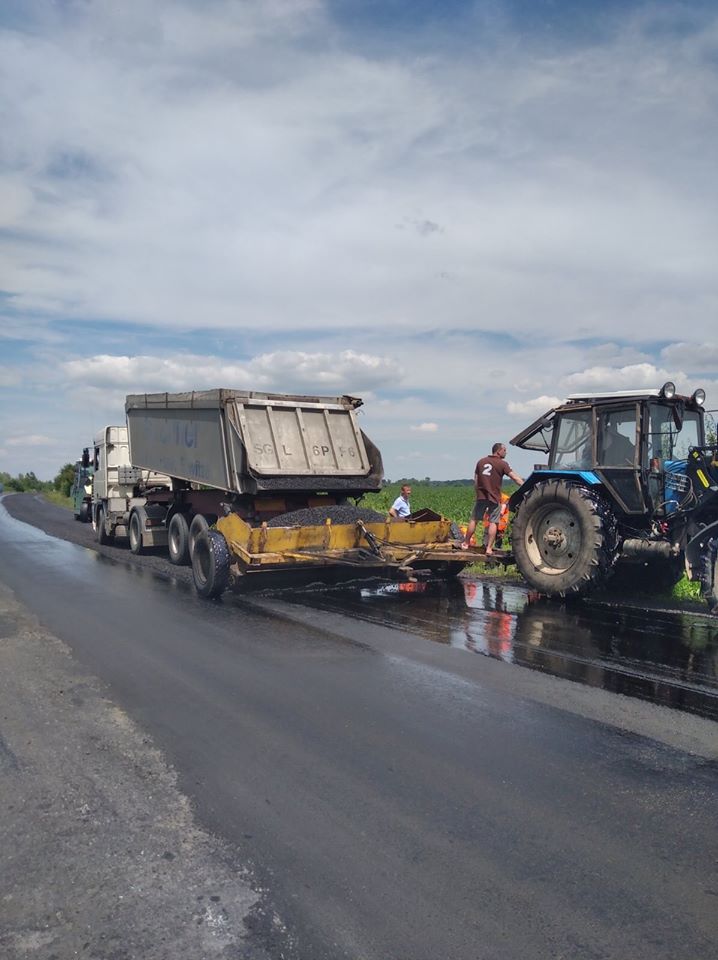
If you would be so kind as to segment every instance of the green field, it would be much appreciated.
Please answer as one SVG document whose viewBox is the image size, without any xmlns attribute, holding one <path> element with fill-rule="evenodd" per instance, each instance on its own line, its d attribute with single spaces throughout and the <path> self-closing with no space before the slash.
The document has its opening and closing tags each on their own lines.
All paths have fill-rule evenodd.
<svg viewBox="0 0 718 960">
<path fill-rule="evenodd" d="M 411 505 L 412 511 L 428 508 L 458 523 L 468 523 L 475 499 L 474 489 L 472 485 L 438 485 L 423 483 L 412 483 Z M 360 504 L 382 513 L 387 512 L 400 493 L 402 483 L 394 483 L 386 486 L 380 493 L 365 495 Z"/>
</svg>

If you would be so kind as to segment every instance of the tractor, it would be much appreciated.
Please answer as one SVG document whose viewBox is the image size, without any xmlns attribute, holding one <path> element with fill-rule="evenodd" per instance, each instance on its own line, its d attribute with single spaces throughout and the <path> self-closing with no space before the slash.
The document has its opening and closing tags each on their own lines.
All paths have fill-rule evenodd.
<svg viewBox="0 0 718 960">
<path fill-rule="evenodd" d="M 605 586 L 611 576 L 620 583 L 669 588 L 686 573 L 690 580 L 699 581 L 712 613 L 718 613 L 718 452 L 714 433 L 706 443 L 705 391 L 698 389 L 690 396 L 680 396 L 670 381 L 659 389 L 573 395 L 538 419 L 510 441 L 513 445 L 546 455 L 547 463 L 537 465 L 524 483 L 511 497 L 510 508 L 517 511 L 513 522 L 512 549 L 517 568 L 532 587 L 545 595 L 564 597 L 589 593 Z"/>
</svg>

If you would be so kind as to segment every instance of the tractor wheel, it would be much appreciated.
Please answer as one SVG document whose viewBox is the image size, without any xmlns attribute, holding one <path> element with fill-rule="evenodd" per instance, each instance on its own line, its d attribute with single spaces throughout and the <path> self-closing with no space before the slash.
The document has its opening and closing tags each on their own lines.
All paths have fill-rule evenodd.
<svg viewBox="0 0 718 960">
<path fill-rule="evenodd" d="M 171 518 L 168 529 L 168 549 L 170 562 L 175 565 L 183 565 L 187 563 L 189 559 L 189 525 L 185 515 L 181 513 L 175 513 Z"/>
<path fill-rule="evenodd" d="M 78 518 L 80 522 L 85 523 L 89 522 L 90 516 L 90 505 L 86 501 L 82 501 L 84 502 L 80 505 Z"/>
<path fill-rule="evenodd" d="M 206 529 L 196 538 L 192 558 L 192 569 L 195 586 L 199 595 L 205 598 L 210 599 L 219 597 L 229 584 L 230 574 L 230 553 L 225 539 L 222 534 L 215 530 Z"/>
<path fill-rule="evenodd" d="M 554 596 L 584 594 L 602 585 L 611 571 L 616 553 L 616 525 L 613 513 L 600 497 L 582 485 L 560 480 L 555 480 L 537 484 L 527 495 L 513 522 L 512 545 L 518 569 L 530 585 L 543 594 Z"/>
</svg>

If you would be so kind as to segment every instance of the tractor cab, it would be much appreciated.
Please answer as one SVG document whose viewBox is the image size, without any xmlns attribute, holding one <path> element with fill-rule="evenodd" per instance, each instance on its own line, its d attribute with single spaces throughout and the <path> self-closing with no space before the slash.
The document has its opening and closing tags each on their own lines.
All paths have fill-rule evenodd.
<svg viewBox="0 0 718 960">
<path fill-rule="evenodd" d="M 510 441 L 513 445 L 543 453 L 547 462 L 537 465 L 522 488 L 512 498 L 512 507 L 517 506 L 534 484 L 548 479 L 549 475 L 575 479 L 608 495 L 617 513 L 653 521 L 681 510 L 686 499 L 694 495 L 690 475 L 698 467 L 711 469 L 712 457 L 705 446 L 704 409 L 705 392 L 699 389 L 690 397 L 676 395 L 674 384 L 666 383 L 661 389 L 572 395 L 561 405 L 549 411 Z"/>
</svg>

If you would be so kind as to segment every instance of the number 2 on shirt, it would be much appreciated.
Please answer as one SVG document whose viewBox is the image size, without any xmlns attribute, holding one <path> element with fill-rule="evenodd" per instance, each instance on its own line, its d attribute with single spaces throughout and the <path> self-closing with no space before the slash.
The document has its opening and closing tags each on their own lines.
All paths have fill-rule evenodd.
<svg viewBox="0 0 718 960">
<path fill-rule="evenodd" d="M 489 476 L 492 472 L 492 464 L 488 463 L 483 465 L 482 471 L 482 475 L 485 476 Z"/>
</svg>

